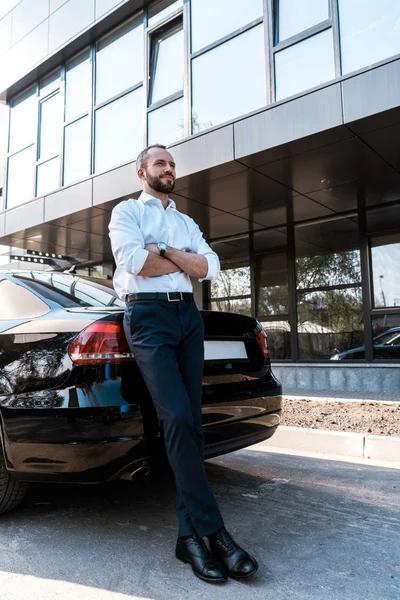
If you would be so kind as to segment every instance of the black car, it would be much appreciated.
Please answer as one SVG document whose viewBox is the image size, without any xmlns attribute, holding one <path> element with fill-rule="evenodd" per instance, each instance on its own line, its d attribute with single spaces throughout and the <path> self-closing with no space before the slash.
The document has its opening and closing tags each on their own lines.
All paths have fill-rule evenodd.
<svg viewBox="0 0 400 600">
<path fill-rule="evenodd" d="M 395 327 L 385 331 L 373 338 L 373 349 L 375 358 L 386 359 L 400 359 L 400 327 Z M 365 349 L 363 345 L 362 347 L 353 348 L 337 354 L 331 357 L 331 360 L 344 360 L 349 359 L 356 360 L 365 358 Z"/>
<path fill-rule="evenodd" d="M 133 478 L 148 471 L 153 462 L 165 456 L 162 435 L 151 399 L 126 341 L 122 323 L 124 307 L 108 281 L 85 278 L 66 273 L 36 271 L 0 271 L 0 513 L 10 510 L 20 502 L 27 488 L 27 482 L 63 482 L 92 483 Z M 279 424 L 281 407 L 281 387 L 271 370 L 267 338 L 260 324 L 253 318 L 236 314 L 202 311 L 205 327 L 205 365 L 203 383 L 203 420 L 206 459 L 251 445 L 271 437 Z"/>
</svg>

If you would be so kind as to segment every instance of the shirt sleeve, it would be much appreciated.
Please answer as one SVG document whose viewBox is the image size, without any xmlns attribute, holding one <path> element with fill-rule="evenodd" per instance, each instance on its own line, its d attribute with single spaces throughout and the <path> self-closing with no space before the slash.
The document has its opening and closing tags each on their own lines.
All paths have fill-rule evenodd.
<svg viewBox="0 0 400 600">
<path fill-rule="evenodd" d="M 192 248 L 196 253 L 204 256 L 208 263 L 208 270 L 206 276 L 198 281 L 201 282 L 204 280 L 213 280 L 219 277 L 220 271 L 220 262 L 218 256 L 210 247 L 205 240 L 201 231 L 197 224 L 191 218 L 192 226 L 191 230 Z"/>
<path fill-rule="evenodd" d="M 134 275 L 138 275 L 142 269 L 149 253 L 144 247 L 144 238 L 142 233 L 138 224 L 137 218 L 133 211 L 128 209 L 126 201 L 119 204 L 113 209 L 109 226 L 109 234 L 113 254 L 117 266 L 122 266 L 128 272 Z"/>
</svg>

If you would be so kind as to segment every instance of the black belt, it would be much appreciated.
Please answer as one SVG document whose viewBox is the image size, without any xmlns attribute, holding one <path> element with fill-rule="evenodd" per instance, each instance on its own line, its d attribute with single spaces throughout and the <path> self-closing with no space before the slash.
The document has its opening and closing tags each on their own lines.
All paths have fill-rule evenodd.
<svg viewBox="0 0 400 600">
<path fill-rule="evenodd" d="M 152 293 L 134 293 L 126 295 L 125 300 L 126 304 L 132 301 L 137 300 L 166 300 L 169 302 L 185 301 L 189 301 L 193 300 L 193 293 L 181 292 Z"/>
</svg>

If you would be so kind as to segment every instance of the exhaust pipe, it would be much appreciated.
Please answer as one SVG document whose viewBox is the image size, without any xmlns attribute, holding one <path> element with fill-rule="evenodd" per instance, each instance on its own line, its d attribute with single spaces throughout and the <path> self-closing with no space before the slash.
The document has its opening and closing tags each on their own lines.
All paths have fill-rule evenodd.
<svg viewBox="0 0 400 600">
<path fill-rule="evenodd" d="M 139 465 L 132 471 L 128 470 L 121 474 L 120 479 L 132 481 L 137 481 L 143 479 L 148 476 L 151 470 L 150 466 L 148 462 L 144 462 Z"/>
</svg>

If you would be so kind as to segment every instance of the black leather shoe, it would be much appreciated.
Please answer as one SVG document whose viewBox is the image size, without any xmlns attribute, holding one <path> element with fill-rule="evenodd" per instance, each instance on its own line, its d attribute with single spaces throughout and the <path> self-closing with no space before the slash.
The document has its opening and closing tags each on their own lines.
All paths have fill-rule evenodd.
<svg viewBox="0 0 400 600">
<path fill-rule="evenodd" d="M 184 563 L 190 563 L 194 574 L 204 581 L 211 583 L 224 583 L 227 579 L 227 574 L 224 568 L 210 553 L 203 540 L 195 534 L 191 537 L 186 539 L 178 538 L 176 546 L 176 557 Z"/>
<path fill-rule="evenodd" d="M 257 561 L 238 545 L 233 539 L 224 527 L 218 532 L 208 537 L 211 552 L 214 557 L 221 562 L 228 572 L 229 576 L 235 579 L 240 579 L 247 578 L 255 574 L 258 569 L 258 565 Z"/>
</svg>

